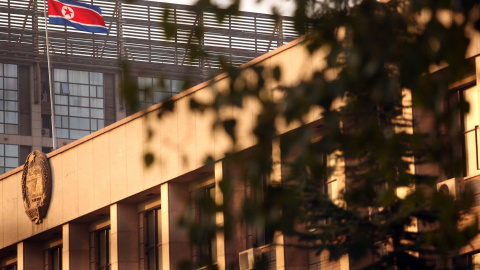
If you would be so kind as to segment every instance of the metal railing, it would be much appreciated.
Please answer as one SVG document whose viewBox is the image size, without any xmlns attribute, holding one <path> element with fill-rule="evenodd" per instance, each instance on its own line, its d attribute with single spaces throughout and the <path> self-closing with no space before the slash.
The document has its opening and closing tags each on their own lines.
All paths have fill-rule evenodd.
<svg viewBox="0 0 480 270">
<path fill-rule="evenodd" d="M 227 16 L 220 24 L 213 12 L 207 11 L 196 13 L 192 6 L 137 0 L 132 5 L 121 1 L 91 0 L 86 2 L 100 7 L 109 31 L 107 35 L 81 32 L 73 28 L 59 25 L 49 25 L 49 46 L 53 56 L 53 61 L 65 65 L 88 65 L 97 67 L 116 68 L 118 64 L 118 59 L 126 59 L 135 63 L 141 68 L 161 71 L 191 74 L 193 70 L 197 75 L 214 70 L 219 70 L 220 64 L 217 57 L 222 57 L 236 67 L 294 39 L 298 36 L 294 29 L 292 20 L 286 16 L 277 21 L 271 15 L 252 13 L 242 13 L 237 16 Z M 43 29 L 43 1 L 31 0 L 7 0 L 0 2 L 0 61 L 4 60 L 17 62 L 34 60 L 43 63 L 46 59 L 45 29 Z M 163 29 L 160 25 L 164 11 L 170 10 L 169 22 L 176 26 L 174 39 L 167 39 Z M 189 61 L 189 43 L 201 46 L 211 56 L 195 61 Z M 205 34 L 203 40 L 195 40 L 194 30 L 199 26 L 203 26 Z"/>
</svg>

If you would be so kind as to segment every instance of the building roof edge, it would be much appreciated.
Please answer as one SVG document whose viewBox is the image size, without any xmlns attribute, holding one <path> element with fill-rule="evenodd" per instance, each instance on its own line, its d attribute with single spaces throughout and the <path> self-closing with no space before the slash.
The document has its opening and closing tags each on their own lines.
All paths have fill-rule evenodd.
<svg viewBox="0 0 480 270">
<path fill-rule="evenodd" d="M 154 105 L 146 109 L 133 114 L 95 132 L 57 149 L 47 154 L 47 158 L 53 157 L 88 141 L 128 123 L 147 114 L 159 109 L 164 105 L 166 101 L 175 101 L 192 94 L 211 85 L 214 82 L 219 81 L 228 77 L 228 73 L 224 72 L 211 79 L 194 86 L 178 94 L 167 100 Z M 292 48 L 304 42 L 306 38 L 303 36 L 262 55 L 238 67 L 240 69 L 244 69 L 258 64 L 282 52 Z M 4 174 L 0 175 L 0 181 L 23 170 L 23 165 L 22 165 Z"/>
</svg>

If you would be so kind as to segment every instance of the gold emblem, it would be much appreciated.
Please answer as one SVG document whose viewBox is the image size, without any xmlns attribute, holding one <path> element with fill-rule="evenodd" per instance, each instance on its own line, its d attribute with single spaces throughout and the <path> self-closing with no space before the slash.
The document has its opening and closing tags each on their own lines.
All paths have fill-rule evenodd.
<svg viewBox="0 0 480 270">
<path fill-rule="evenodd" d="M 37 224 L 41 223 L 46 214 L 49 206 L 51 195 L 51 174 L 48 160 L 42 152 L 35 150 L 29 154 L 23 168 L 22 181 L 22 195 L 26 213 L 30 220 Z"/>
</svg>

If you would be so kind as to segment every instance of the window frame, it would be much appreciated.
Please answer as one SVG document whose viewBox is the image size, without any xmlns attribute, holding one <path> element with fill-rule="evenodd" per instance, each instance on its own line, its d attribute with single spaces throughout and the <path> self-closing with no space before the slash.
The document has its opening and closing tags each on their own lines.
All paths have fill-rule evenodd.
<svg viewBox="0 0 480 270">
<path fill-rule="evenodd" d="M 61 243 L 60 245 L 56 245 L 45 250 L 45 257 L 46 261 L 45 263 L 46 269 L 51 270 L 62 270 L 62 263 L 63 259 L 62 252 L 63 246 Z M 55 252 L 57 254 L 57 258 L 55 261 Z M 56 260 L 57 268 L 55 268 L 55 267 L 55 262 Z"/>
<path fill-rule="evenodd" d="M 274 232 L 268 229 L 265 223 L 263 226 L 255 226 L 252 224 L 247 225 L 247 237 L 251 235 L 252 243 L 252 247 L 258 248 L 268 246 L 274 244 Z M 255 190 L 251 185 L 246 188 L 247 194 L 254 200 L 257 205 L 264 204 L 266 195 L 268 188 L 272 183 L 269 175 L 262 175 L 260 190 Z"/>
<path fill-rule="evenodd" d="M 174 79 L 164 79 L 146 76 L 137 76 L 136 81 L 138 88 L 138 94 L 139 108 L 140 110 L 145 109 L 158 103 L 165 101 L 183 91 L 183 87 L 186 81 Z M 161 96 L 161 98 L 156 98 L 156 95 Z M 181 88 L 176 86 L 181 85 Z"/>
<path fill-rule="evenodd" d="M 3 166 L 0 162 L 0 174 L 2 174 L 14 169 L 19 166 L 20 160 L 20 145 L 16 144 L 8 144 L 0 143 L 0 148 L 4 148 L 0 152 L 1 153 L 2 151 L 4 155 L 0 154 L 0 159 L 3 159 Z M 16 147 L 16 156 L 12 155 L 7 155 L 7 146 L 10 147 Z M 11 160 L 16 159 L 16 165 L 12 167 L 13 166 L 7 166 L 7 159 Z"/>
<path fill-rule="evenodd" d="M 16 270 L 18 269 L 17 262 L 17 255 L 5 258 L 2 258 L 0 261 L 0 270 Z"/>
<path fill-rule="evenodd" d="M 111 230 L 110 226 L 108 226 L 91 232 L 93 240 L 94 257 L 95 269 L 100 270 L 107 270 L 111 268 L 111 236 L 110 234 Z M 102 233 L 104 238 L 105 244 L 104 256 L 105 264 L 101 266 L 101 258 L 102 252 L 100 243 L 102 235 Z"/>
<path fill-rule="evenodd" d="M 20 97 L 19 90 L 19 65 L 15 64 L 0 63 L 1 68 L 0 79 L 0 103 L 2 103 L 0 107 L 0 134 L 4 134 L 19 135 L 19 102 Z M 16 66 L 15 77 L 5 75 L 5 66 Z M 6 84 L 6 79 L 12 80 L 10 79 L 16 80 L 16 89 L 7 89 Z M 7 123 L 6 115 L 7 113 L 15 115 L 16 113 L 16 123 Z M 7 99 L 7 92 L 16 92 L 16 99 Z M 16 110 L 12 109 L 7 109 L 7 101 L 9 105 L 10 104 L 16 104 Z M 7 125 L 11 128 L 15 128 L 17 130 L 14 132 L 6 132 Z"/>
<path fill-rule="evenodd" d="M 215 203 L 216 186 L 215 179 L 210 179 L 193 185 L 190 191 L 191 204 L 191 208 L 194 214 L 195 222 L 200 223 L 211 219 L 210 222 L 214 222 L 216 225 L 216 213 L 209 217 L 208 214 L 204 212 L 195 197 L 199 194 L 202 196 L 208 195 Z M 215 235 L 210 241 L 199 244 L 192 244 L 191 249 L 191 254 L 192 260 L 194 264 L 197 269 L 201 269 L 207 264 L 204 262 L 210 262 L 214 265 L 218 263 L 217 237 L 215 233 Z"/>
<path fill-rule="evenodd" d="M 145 269 L 150 270 L 163 270 L 163 261 L 162 228 L 161 224 L 162 220 L 161 206 L 155 208 L 149 209 L 143 212 L 144 225 L 145 231 L 144 235 L 145 255 L 146 256 L 145 263 Z M 149 225 L 150 227 L 149 218 L 150 213 L 152 215 L 153 227 L 153 245 L 149 247 Z M 150 264 L 150 255 L 149 251 L 152 251 L 154 264 L 152 267 Z M 160 216 L 160 222 L 158 221 Z"/>
<path fill-rule="evenodd" d="M 53 83 L 55 115 L 54 123 L 56 131 L 57 137 L 60 138 L 76 140 L 88 135 L 106 126 L 106 100 L 104 73 L 91 71 L 56 68 L 53 75 Z M 79 82 L 72 79 L 70 74 L 76 72 L 85 72 L 88 79 L 88 82 Z M 77 87 L 84 87 L 88 88 L 88 95 L 84 96 L 78 95 L 74 95 L 72 88 L 73 84 Z M 72 121 L 82 121 L 86 124 L 88 120 L 88 128 L 80 128 L 71 124 Z M 88 106 L 77 104 L 72 104 L 72 100 L 76 98 L 79 100 L 88 100 Z M 98 84 L 93 78 L 96 73 L 101 74 L 101 84 Z M 77 115 L 72 111 L 77 110 L 79 115 L 81 110 L 88 110 L 88 116 Z M 66 79 L 60 78 L 56 78 L 56 74 L 66 72 Z M 91 115 L 95 111 L 101 111 L 103 117 L 98 117 Z M 101 107 L 91 105 L 95 102 L 101 99 L 102 106 Z M 78 132 L 79 135 L 86 133 L 82 136 L 72 136 L 72 132 Z M 60 108 L 66 110 L 66 114 L 59 112 Z M 92 91 L 96 94 L 92 97 Z M 64 100 L 60 102 L 57 101 Z"/>
</svg>

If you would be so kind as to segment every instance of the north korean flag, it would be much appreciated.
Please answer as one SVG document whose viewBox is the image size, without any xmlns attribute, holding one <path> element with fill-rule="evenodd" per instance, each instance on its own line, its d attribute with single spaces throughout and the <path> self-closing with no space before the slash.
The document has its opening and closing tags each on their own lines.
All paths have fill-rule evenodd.
<svg viewBox="0 0 480 270">
<path fill-rule="evenodd" d="M 71 0 L 48 0 L 48 9 L 49 23 L 73 26 L 79 30 L 95 33 L 109 33 L 106 27 L 99 7 Z"/>
</svg>

